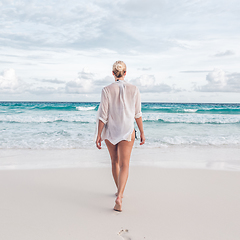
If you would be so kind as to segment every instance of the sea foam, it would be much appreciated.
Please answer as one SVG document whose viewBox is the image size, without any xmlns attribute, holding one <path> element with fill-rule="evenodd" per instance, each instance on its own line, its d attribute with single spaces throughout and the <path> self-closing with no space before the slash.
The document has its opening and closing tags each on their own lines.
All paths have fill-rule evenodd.
<svg viewBox="0 0 240 240">
<path fill-rule="evenodd" d="M 95 110 L 96 107 L 92 106 L 94 107 L 82 107 L 80 106 L 75 108 L 80 111 L 90 111 Z"/>
</svg>

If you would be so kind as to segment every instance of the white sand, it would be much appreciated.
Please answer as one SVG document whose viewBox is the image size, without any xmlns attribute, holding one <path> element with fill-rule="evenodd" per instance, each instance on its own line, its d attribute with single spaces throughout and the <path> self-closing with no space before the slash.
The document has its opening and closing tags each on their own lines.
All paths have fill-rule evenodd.
<svg viewBox="0 0 240 240">
<path fill-rule="evenodd" d="M 130 176 L 125 193 L 122 213 L 113 211 L 115 189 L 112 178 L 110 168 L 45 169 L 41 170 L 0 170 L 0 239 L 7 240 L 73 240 L 77 239 L 90 240 L 103 240 L 126 239 L 139 240 L 143 239 L 156 240 L 240 240 L 240 172 L 234 171 L 228 171 L 177 169 L 166 169 L 155 167 L 141 167 L 131 166 Z"/>
</svg>

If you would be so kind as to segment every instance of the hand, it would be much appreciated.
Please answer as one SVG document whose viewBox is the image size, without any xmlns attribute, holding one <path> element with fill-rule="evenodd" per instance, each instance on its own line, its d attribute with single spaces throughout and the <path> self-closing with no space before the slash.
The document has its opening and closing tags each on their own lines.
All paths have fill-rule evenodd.
<svg viewBox="0 0 240 240">
<path fill-rule="evenodd" d="M 140 140 L 140 145 L 143 145 L 145 142 L 145 138 L 144 133 L 140 133 L 140 138 L 141 142 Z"/>
<path fill-rule="evenodd" d="M 101 136 L 97 136 L 96 143 L 96 147 L 99 149 L 101 149 L 101 140 L 102 142 Z"/>
</svg>

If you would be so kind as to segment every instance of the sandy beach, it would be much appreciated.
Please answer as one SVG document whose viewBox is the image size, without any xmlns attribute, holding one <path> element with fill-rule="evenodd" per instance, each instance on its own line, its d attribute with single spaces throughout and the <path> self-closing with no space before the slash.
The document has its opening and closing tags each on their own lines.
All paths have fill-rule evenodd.
<svg viewBox="0 0 240 240">
<path fill-rule="evenodd" d="M 90 240 L 101 239 L 130 239 L 137 240 L 144 239 L 157 240 L 161 239 L 168 240 L 227 240 L 239 240 L 240 236 L 239 224 L 240 220 L 240 172 L 216 170 L 163 168 L 154 166 L 131 166 L 129 179 L 124 196 L 123 207 L 123 212 L 119 213 L 112 210 L 115 198 L 114 194 L 116 190 L 112 179 L 110 167 L 89 168 L 84 167 L 53 169 L 36 169 L 0 170 L 0 189 L 1 193 L 0 204 L 0 238 L 5 240 L 20 239 L 28 240 L 79 239 L 86 239 Z M 101 158 L 106 154 L 105 150 L 101 152 Z"/>
<path fill-rule="evenodd" d="M 0 197 L 0 240 L 240 240 L 240 43 L 240 0 L 184 1 L 108 1 L 86 0 L 52 1 L 2 0 L 0 4 Z M 114 181 L 112 174 L 111 157 L 113 162 Z"/>
</svg>

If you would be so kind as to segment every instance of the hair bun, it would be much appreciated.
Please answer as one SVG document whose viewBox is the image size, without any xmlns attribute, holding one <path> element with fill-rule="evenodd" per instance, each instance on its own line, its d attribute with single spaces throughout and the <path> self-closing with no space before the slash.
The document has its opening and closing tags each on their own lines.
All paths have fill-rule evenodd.
<svg viewBox="0 0 240 240">
<path fill-rule="evenodd" d="M 116 61 L 113 65 L 113 72 L 115 75 L 115 76 L 120 78 L 120 77 L 124 76 L 124 74 L 126 71 L 126 64 L 122 61 Z"/>
<path fill-rule="evenodd" d="M 118 71 L 122 71 L 123 69 L 123 68 L 122 64 L 118 63 L 118 65 L 117 63 L 115 67 Z"/>
</svg>

